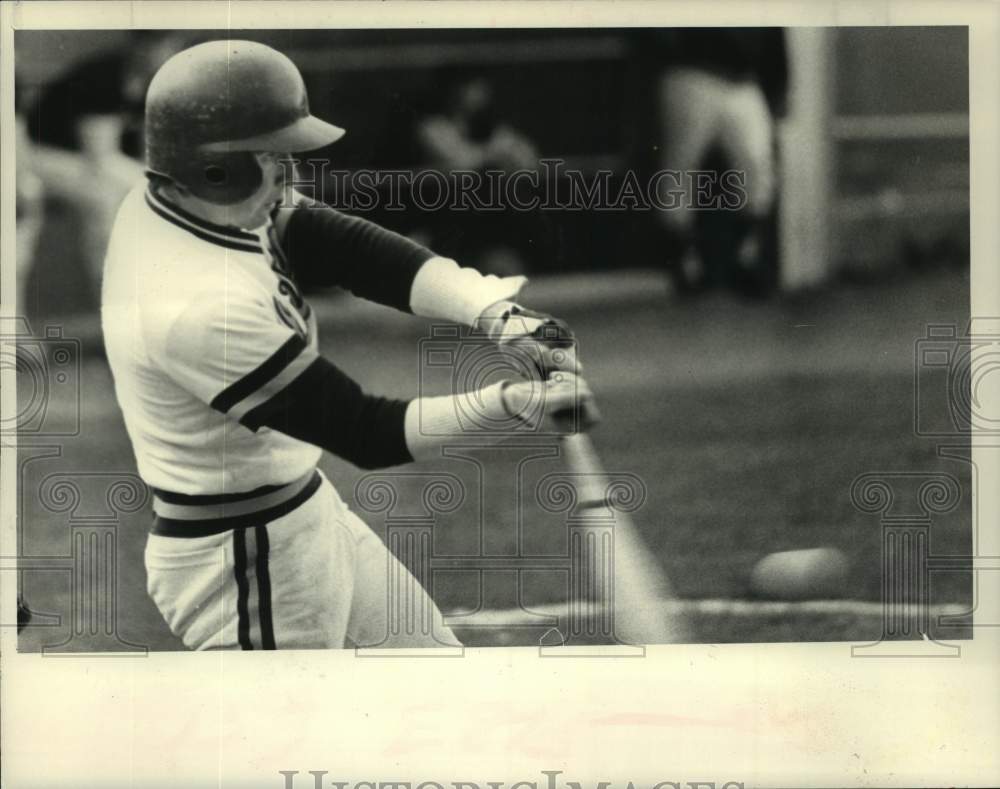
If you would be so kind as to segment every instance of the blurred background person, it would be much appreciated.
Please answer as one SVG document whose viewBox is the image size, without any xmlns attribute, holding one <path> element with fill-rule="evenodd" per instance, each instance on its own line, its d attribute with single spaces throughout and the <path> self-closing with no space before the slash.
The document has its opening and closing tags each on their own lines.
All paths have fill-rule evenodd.
<svg viewBox="0 0 1000 789">
<path fill-rule="evenodd" d="M 439 71 L 431 81 L 432 100 L 427 102 L 427 111 L 415 121 L 414 133 L 420 165 L 445 174 L 472 170 L 483 176 L 482 187 L 476 191 L 476 197 L 484 204 L 496 206 L 491 210 L 450 212 L 444 209 L 428 219 L 434 246 L 489 273 L 511 275 L 541 264 L 536 258 L 545 253 L 544 231 L 539 212 L 518 210 L 505 202 L 503 194 L 497 195 L 486 177 L 487 171 L 502 171 L 507 178 L 519 171 L 537 172 L 539 156 L 536 146 L 528 136 L 505 122 L 497 105 L 494 87 L 486 77 L 463 68 Z M 519 199 L 529 201 L 533 195 L 519 191 Z"/>
<path fill-rule="evenodd" d="M 68 211 L 76 228 L 80 256 L 96 299 L 108 236 L 120 201 L 135 182 L 143 177 L 142 122 L 145 92 L 154 71 L 170 56 L 185 46 L 185 36 L 173 32 L 141 31 L 133 35 L 127 46 L 93 55 L 70 65 L 56 78 L 42 86 L 27 114 L 27 131 L 32 143 L 32 171 L 43 188 L 48 206 Z"/>
<path fill-rule="evenodd" d="M 661 243 L 654 246 L 665 249 L 666 263 L 681 294 L 715 286 L 730 287 L 748 295 L 766 295 L 777 285 L 776 245 L 771 242 L 778 186 L 775 123 L 786 111 L 788 68 L 784 32 L 779 28 L 684 28 L 642 30 L 636 34 L 637 59 L 642 70 L 651 76 L 656 125 L 648 168 L 680 172 L 679 183 L 661 180 L 661 200 L 667 200 L 666 190 L 682 191 L 681 206 L 655 212 Z M 728 169 L 744 173 L 745 207 L 736 211 L 691 209 L 699 201 L 693 170 L 711 170 L 718 174 Z"/>
<path fill-rule="evenodd" d="M 503 122 L 496 106 L 493 86 L 485 77 L 464 72 L 456 74 L 442 73 L 433 90 L 443 91 L 447 98 L 442 112 L 429 114 L 419 121 L 417 128 L 418 140 L 427 157 L 428 164 L 444 169 L 483 170 L 492 168 L 510 171 L 536 168 L 539 158 L 535 145 L 522 133 Z"/>
</svg>

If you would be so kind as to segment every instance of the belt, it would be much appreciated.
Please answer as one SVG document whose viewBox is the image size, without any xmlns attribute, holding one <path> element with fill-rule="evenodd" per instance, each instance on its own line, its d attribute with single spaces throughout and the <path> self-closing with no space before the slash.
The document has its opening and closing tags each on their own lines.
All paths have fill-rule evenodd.
<svg viewBox="0 0 1000 789">
<path fill-rule="evenodd" d="M 163 536 L 189 538 L 214 535 L 230 530 L 262 525 L 283 516 L 307 501 L 320 486 L 322 479 L 317 470 L 313 469 L 297 480 L 287 484 L 266 486 L 248 492 L 213 495 L 186 495 L 152 488 L 154 517 L 151 533 Z"/>
</svg>

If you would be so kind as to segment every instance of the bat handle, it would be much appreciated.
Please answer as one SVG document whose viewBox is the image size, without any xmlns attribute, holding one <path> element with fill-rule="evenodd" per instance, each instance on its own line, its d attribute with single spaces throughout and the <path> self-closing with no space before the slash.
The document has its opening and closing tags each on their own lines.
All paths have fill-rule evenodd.
<svg viewBox="0 0 1000 789">
<path fill-rule="evenodd" d="M 552 418 L 559 429 L 568 433 L 577 432 L 587 432 L 601 421 L 601 415 L 594 401 L 583 401 L 574 409 L 567 409 L 554 414 Z"/>
</svg>

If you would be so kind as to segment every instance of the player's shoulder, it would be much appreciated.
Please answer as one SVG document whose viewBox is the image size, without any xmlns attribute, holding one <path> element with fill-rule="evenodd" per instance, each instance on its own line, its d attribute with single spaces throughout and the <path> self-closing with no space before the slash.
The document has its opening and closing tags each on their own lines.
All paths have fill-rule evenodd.
<svg viewBox="0 0 1000 789">
<path fill-rule="evenodd" d="M 132 302 L 137 311 L 142 330 L 148 339 L 165 341 L 179 321 L 189 325 L 213 325 L 268 309 L 270 296 L 243 258 L 260 254 L 259 243 L 255 248 L 250 240 L 253 236 L 232 236 L 235 241 L 245 242 L 246 249 L 234 250 L 204 238 L 164 216 L 157 209 L 161 207 L 148 190 L 142 189 L 129 193 L 118 216 L 117 245 L 113 242 L 105 270 L 105 300 Z"/>
<path fill-rule="evenodd" d="M 135 186 L 122 201 L 117 214 L 108 251 L 108 265 L 112 270 L 106 273 L 114 274 L 117 267 L 128 270 L 130 275 L 153 276 L 160 272 L 175 271 L 180 268 L 198 266 L 206 251 L 197 237 L 182 230 L 167 221 L 156 212 L 148 184 L 142 183 Z"/>
<path fill-rule="evenodd" d="M 231 289 L 253 286 L 255 279 L 244 270 L 247 263 L 253 265 L 264 252 L 262 240 L 253 233 L 218 227 L 198 219 L 159 197 L 149 187 L 131 192 L 127 199 L 128 204 L 119 220 L 123 230 L 133 241 L 128 257 L 128 265 L 134 274 L 140 273 L 151 285 L 143 290 L 156 296 L 157 289 L 195 294 L 227 285 Z"/>
</svg>

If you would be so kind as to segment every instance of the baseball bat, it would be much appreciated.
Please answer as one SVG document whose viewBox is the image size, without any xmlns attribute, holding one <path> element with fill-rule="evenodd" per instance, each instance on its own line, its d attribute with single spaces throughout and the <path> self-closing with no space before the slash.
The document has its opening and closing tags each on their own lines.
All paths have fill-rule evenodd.
<svg viewBox="0 0 1000 789">
<path fill-rule="evenodd" d="M 663 603 L 674 598 L 674 591 L 664 570 L 655 560 L 641 538 L 628 512 L 616 511 L 612 550 L 613 558 L 611 579 L 614 635 L 622 641 L 635 645 L 681 643 L 690 640 L 683 622 L 678 616 L 668 613 Z M 606 499 L 609 482 L 590 437 L 586 432 L 574 432 L 561 438 L 566 464 L 579 478 L 580 515 L 585 517 L 587 508 L 605 514 L 608 503 Z"/>
<path fill-rule="evenodd" d="M 611 547 L 612 557 L 610 578 L 605 580 L 612 588 L 598 590 L 599 599 L 611 598 L 613 634 L 628 644 L 641 645 L 691 642 L 690 636 L 680 615 L 668 613 L 663 603 L 675 598 L 674 591 L 664 570 L 656 561 L 642 540 L 634 523 L 627 512 L 614 510 L 615 524 Z M 577 493 L 582 503 L 577 514 L 585 520 L 588 508 L 598 517 L 606 516 L 609 481 L 587 431 L 602 419 L 593 400 L 578 405 L 575 415 L 572 410 L 555 415 L 556 424 L 567 431 L 560 439 L 565 455 L 565 463 L 579 480 Z M 543 380 L 550 376 L 543 361 L 535 359 L 535 366 Z M 553 339 L 558 341 L 562 338 L 557 330 Z"/>
</svg>

